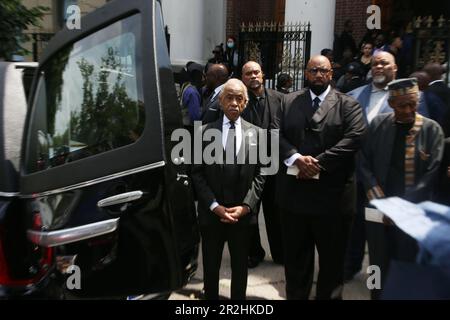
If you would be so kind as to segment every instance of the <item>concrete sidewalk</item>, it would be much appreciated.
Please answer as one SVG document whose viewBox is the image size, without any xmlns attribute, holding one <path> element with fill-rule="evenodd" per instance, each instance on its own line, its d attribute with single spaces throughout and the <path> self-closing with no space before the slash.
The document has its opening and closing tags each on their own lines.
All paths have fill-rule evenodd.
<svg viewBox="0 0 450 320">
<path fill-rule="evenodd" d="M 259 219 L 260 234 L 263 248 L 266 252 L 266 256 L 263 262 L 253 269 L 249 269 L 247 293 L 247 299 L 262 300 L 285 300 L 285 287 L 284 268 L 272 262 L 268 243 L 263 214 L 260 212 Z M 203 286 L 203 272 L 201 252 L 200 250 L 199 261 L 199 267 L 195 276 L 186 287 L 174 293 L 170 296 L 170 300 L 175 300 L 198 299 Z M 368 276 L 366 273 L 359 273 L 352 281 L 345 285 L 344 290 L 344 300 L 370 300 L 370 293 L 366 286 L 366 280 Z M 230 295 L 230 283 L 231 279 L 230 258 L 227 246 L 225 246 L 220 274 L 220 278 L 219 295 L 225 299 L 229 299 Z M 317 277 L 318 264 L 317 253 L 316 255 L 316 269 L 311 297 L 315 296 L 315 285 Z M 367 270 L 368 262 L 368 257 L 366 253 L 363 265 L 363 271 Z"/>
</svg>

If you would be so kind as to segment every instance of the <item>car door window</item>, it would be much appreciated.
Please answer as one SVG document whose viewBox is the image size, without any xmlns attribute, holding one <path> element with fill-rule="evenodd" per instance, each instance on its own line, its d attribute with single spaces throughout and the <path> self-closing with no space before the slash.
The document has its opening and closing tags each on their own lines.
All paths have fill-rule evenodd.
<svg viewBox="0 0 450 320">
<path fill-rule="evenodd" d="M 27 151 L 26 168 L 29 173 L 44 170 L 115 149 L 135 142 L 142 134 L 145 124 L 145 114 L 140 76 L 138 72 L 142 59 L 140 55 L 140 15 L 136 14 L 110 25 L 76 42 L 55 54 L 43 67 L 39 80 L 31 117 L 32 126 L 27 141 Z"/>
</svg>

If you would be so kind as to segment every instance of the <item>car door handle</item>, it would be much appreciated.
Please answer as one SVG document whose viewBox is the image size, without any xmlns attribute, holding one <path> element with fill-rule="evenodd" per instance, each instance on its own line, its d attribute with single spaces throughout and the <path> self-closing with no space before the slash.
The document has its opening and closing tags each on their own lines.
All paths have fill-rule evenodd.
<svg viewBox="0 0 450 320">
<path fill-rule="evenodd" d="M 52 247 L 66 244 L 80 241 L 99 236 L 113 232 L 117 229 L 119 217 L 115 219 L 111 219 L 66 229 L 51 231 L 45 231 L 27 230 L 27 236 L 30 241 L 35 244 L 44 247 Z"/>
<path fill-rule="evenodd" d="M 101 208 L 112 206 L 116 205 L 130 202 L 135 201 L 139 199 L 145 194 L 141 191 L 131 191 L 133 192 L 129 192 L 116 195 L 100 200 L 97 202 L 97 206 Z"/>
</svg>

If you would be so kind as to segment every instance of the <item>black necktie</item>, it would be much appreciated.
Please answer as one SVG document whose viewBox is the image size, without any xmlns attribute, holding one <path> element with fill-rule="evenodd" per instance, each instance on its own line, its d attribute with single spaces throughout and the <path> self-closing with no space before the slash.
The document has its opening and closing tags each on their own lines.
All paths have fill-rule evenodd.
<svg viewBox="0 0 450 320">
<path fill-rule="evenodd" d="M 236 155 L 236 134 L 235 125 L 234 121 L 230 121 L 229 124 L 230 126 L 228 131 L 227 138 L 225 146 L 225 154 L 229 152 L 232 152 L 234 158 Z"/>
<path fill-rule="evenodd" d="M 264 106 L 265 108 L 264 101 L 264 97 L 258 97 L 256 98 L 257 100 L 256 107 L 259 118 L 261 123 L 263 122 L 264 112 Z"/>
<path fill-rule="evenodd" d="M 321 105 L 319 105 L 321 101 L 319 97 L 317 97 L 313 100 L 313 104 L 312 106 L 314 114 L 320 106 Z"/>
</svg>

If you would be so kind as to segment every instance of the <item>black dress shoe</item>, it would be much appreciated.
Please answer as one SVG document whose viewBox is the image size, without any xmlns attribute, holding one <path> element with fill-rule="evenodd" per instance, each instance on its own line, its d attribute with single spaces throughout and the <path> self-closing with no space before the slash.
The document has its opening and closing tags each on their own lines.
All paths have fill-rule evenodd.
<svg viewBox="0 0 450 320">
<path fill-rule="evenodd" d="M 248 268 L 252 269 L 253 268 L 257 267 L 258 266 L 260 262 L 262 262 L 264 258 L 260 258 L 250 257 L 248 259 Z"/>
</svg>

